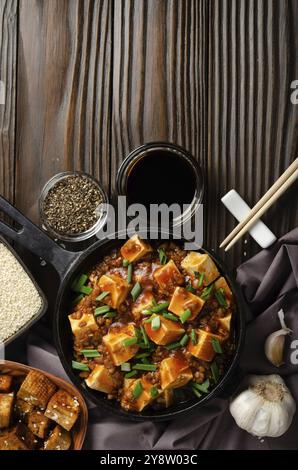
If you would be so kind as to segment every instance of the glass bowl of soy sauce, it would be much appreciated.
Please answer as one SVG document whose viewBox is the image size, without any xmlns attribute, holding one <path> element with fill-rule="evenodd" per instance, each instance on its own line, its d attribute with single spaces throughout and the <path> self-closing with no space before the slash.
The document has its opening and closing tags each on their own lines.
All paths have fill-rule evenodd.
<svg viewBox="0 0 298 470">
<path fill-rule="evenodd" d="M 173 204 L 178 204 L 181 209 L 180 215 L 171 219 L 171 227 L 177 227 L 192 219 L 194 215 L 203 201 L 204 189 L 204 178 L 202 170 L 198 163 L 190 153 L 181 147 L 175 144 L 166 142 L 150 142 L 135 149 L 128 155 L 122 163 L 118 171 L 117 178 L 117 190 L 118 196 L 126 196 L 127 200 L 127 206 L 135 204 L 140 204 L 146 208 L 147 214 L 149 214 L 151 205 L 156 205 L 165 204 L 169 207 Z M 146 223 L 149 220 L 147 216 Z"/>
</svg>

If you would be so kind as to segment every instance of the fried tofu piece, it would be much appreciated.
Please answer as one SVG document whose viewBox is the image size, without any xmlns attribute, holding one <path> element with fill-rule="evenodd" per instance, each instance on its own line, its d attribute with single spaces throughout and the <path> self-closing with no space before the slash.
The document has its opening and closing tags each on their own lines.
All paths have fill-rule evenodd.
<svg viewBox="0 0 298 470">
<path fill-rule="evenodd" d="M 233 295 L 231 290 L 225 278 L 224 277 L 220 277 L 214 284 L 216 290 L 222 290 L 223 293 L 228 306 L 232 303 L 231 302 Z"/>
<path fill-rule="evenodd" d="M 120 251 L 123 258 L 130 262 L 134 262 L 137 261 L 143 257 L 147 254 L 153 251 L 151 246 L 146 242 L 140 238 L 136 233 L 134 236 L 133 236 L 122 246 Z"/>
<path fill-rule="evenodd" d="M 86 338 L 86 336 L 92 335 L 100 330 L 97 324 L 93 314 L 92 313 L 90 314 L 83 314 L 81 318 L 79 319 L 73 317 L 72 314 L 68 316 L 70 323 L 73 335 L 75 336 L 78 341 L 80 341 L 80 338 Z"/>
<path fill-rule="evenodd" d="M 44 450 L 57 450 L 55 451 L 62 450 L 67 450 L 70 448 L 71 444 L 71 437 L 70 433 L 58 425 L 53 429 L 48 439 L 45 441 L 44 446 Z"/>
<path fill-rule="evenodd" d="M 47 377 L 43 374 L 35 370 L 31 370 L 26 377 L 21 386 L 17 394 L 17 397 L 23 400 L 31 403 L 35 406 L 45 409 L 49 400 L 56 390 L 56 387 L 52 381 Z"/>
<path fill-rule="evenodd" d="M 80 410 L 78 401 L 74 397 L 64 390 L 60 389 L 52 396 L 49 402 L 45 412 L 45 416 L 54 421 L 68 431 L 73 427 L 78 418 Z"/>
<path fill-rule="evenodd" d="M 221 317 L 217 319 L 219 326 L 219 333 L 223 335 L 226 339 L 228 337 L 230 332 L 231 326 L 232 314 L 230 310 L 224 317 Z"/>
<path fill-rule="evenodd" d="M 183 335 L 185 331 L 181 324 L 165 318 L 159 315 L 160 320 L 160 326 L 157 330 L 153 330 L 150 323 L 143 322 L 143 326 L 149 338 L 155 343 L 159 345 L 166 345 L 179 339 Z M 158 316 L 158 315 L 152 315 L 152 319 Z"/>
<path fill-rule="evenodd" d="M 204 305 L 205 301 L 198 296 L 192 293 L 181 287 L 177 287 L 174 292 L 169 305 L 168 310 L 173 313 L 180 317 L 186 310 L 191 310 L 191 315 L 188 319 L 189 322 L 194 319 L 199 313 L 202 309 Z"/>
<path fill-rule="evenodd" d="M 109 292 L 110 294 L 106 296 L 103 300 L 104 303 L 115 309 L 119 308 L 119 306 L 123 303 L 127 296 L 130 290 L 131 286 L 127 283 L 126 279 L 124 279 L 120 276 L 116 274 L 103 274 L 99 280 L 99 286 L 102 292 Z"/>
<path fill-rule="evenodd" d="M 102 338 L 102 340 L 106 347 L 115 365 L 118 366 L 125 362 L 129 361 L 137 352 L 140 347 L 136 344 L 126 346 L 122 343 L 125 341 L 136 337 L 136 332 L 134 324 L 127 324 L 125 325 L 120 325 L 110 329 L 109 333 Z"/>
<path fill-rule="evenodd" d="M 0 435 L 0 450 L 33 450 L 35 446 L 35 440 L 34 436 L 30 430 L 29 430 L 24 424 L 20 423 L 10 431 Z"/>
<path fill-rule="evenodd" d="M 170 260 L 168 263 L 155 270 L 153 276 L 160 289 L 164 292 L 168 292 L 172 293 L 177 285 L 182 285 L 184 282 L 184 278 L 177 267 L 173 260 Z"/>
<path fill-rule="evenodd" d="M 129 410 L 139 411 L 140 412 L 147 406 L 155 399 L 151 394 L 151 390 L 153 386 L 151 382 L 150 382 L 144 377 L 136 379 L 125 379 L 124 384 L 124 388 L 122 397 L 121 401 L 121 405 L 124 409 Z M 140 395 L 135 399 L 133 396 L 134 391 L 140 382 L 142 390 Z"/>
<path fill-rule="evenodd" d="M 141 316 L 141 312 L 146 309 L 148 309 L 153 306 L 152 305 L 152 301 L 154 300 L 154 297 L 151 291 L 147 290 L 146 290 L 141 293 L 137 299 L 133 304 L 132 309 L 131 311 L 135 319 L 138 320 Z"/>
<path fill-rule="evenodd" d="M 161 387 L 163 391 L 170 388 L 179 388 L 187 384 L 193 377 L 192 372 L 185 358 L 181 355 L 176 354 L 167 358 L 162 360 L 160 364 L 160 369 Z"/>
<path fill-rule="evenodd" d="M 209 362 L 213 360 L 216 353 L 212 343 L 214 339 L 221 343 L 223 339 L 221 336 L 200 329 L 196 329 L 197 337 L 197 344 L 194 345 L 191 341 L 188 343 L 187 350 L 194 356 L 198 359 Z"/>
<path fill-rule="evenodd" d="M 8 394 L 0 394 L 0 429 L 4 429 L 9 427 L 12 417 L 13 411 L 14 395 L 15 394 L 12 393 Z"/>
<path fill-rule="evenodd" d="M 187 256 L 182 260 L 181 265 L 190 276 L 195 277 L 196 273 L 204 274 L 203 283 L 204 286 L 207 286 L 220 276 L 219 272 L 216 265 L 208 254 L 203 254 L 196 252 L 192 251 L 187 254 Z"/>
<path fill-rule="evenodd" d="M 0 375 L 0 393 L 7 393 L 10 391 L 12 383 L 13 377 L 8 375 Z"/>
<path fill-rule="evenodd" d="M 108 394 L 112 392 L 115 388 L 115 382 L 112 376 L 104 365 L 96 365 L 96 366 L 88 377 L 85 381 L 88 387 L 95 390 Z"/>
<path fill-rule="evenodd" d="M 23 399 L 17 398 L 16 397 L 15 408 L 15 412 L 17 417 L 27 423 L 29 415 L 33 410 L 34 408 L 34 404 L 30 402 L 22 400 Z"/>
<path fill-rule="evenodd" d="M 39 411 L 33 411 L 29 414 L 28 419 L 28 427 L 31 432 L 36 436 L 41 439 L 45 439 L 45 438 L 47 434 L 51 423 L 50 419 L 45 416 L 43 412 Z"/>
</svg>

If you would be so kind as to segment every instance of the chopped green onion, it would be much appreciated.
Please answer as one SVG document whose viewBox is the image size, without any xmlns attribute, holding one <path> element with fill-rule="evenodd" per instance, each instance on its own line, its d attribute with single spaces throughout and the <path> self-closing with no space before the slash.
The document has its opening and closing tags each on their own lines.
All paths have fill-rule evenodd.
<svg viewBox="0 0 298 470">
<path fill-rule="evenodd" d="M 131 364 L 127 362 L 123 363 L 121 365 L 121 371 L 126 372 L 132 371 L 131 370 Z"/>
<path fill-rule="evenodd" d="M 192 390 L 195 395 L 199 398 L 201 398 L 201 393 L 194 387 L 192 387 Z"/>
<path fill-rule="evenodd" d="M 72 361 L 72 368 L 78 370 L 84 371 L 88 371 L 89 373 L 89 366 L 86 364 L 81 363 L 76 361 Z"/>
<path fill-rule="evenodd" d="M 142 288 L 140 283 L 138 281 L 134 286 L 131 291 L 131 295 L 133 299 L 134 303 L 142 291 Z"/>
<path fill-rule="evenodd" d="M 103 291 L 97 298 L 96 296 L 96 301 L 102 301 L 106 296 L 110 294 L 111 293 L 107 291 Z"/>
<path fill-rule="evenodd" d="M 104 306 L 97 307 L 95 310 L 95 311 L 94 315 L 97 316 L 103 314 L 104 314 L 110 311 L 110 307 L 108 305 L 104 305 Z"/>
<path fill-rule="evenodd" d="M 123 260 L 123 267 L 128 267 L 128 266 L 130 263 L 128 260 L 124 259 Z"/>
<path fill-rule="evenodd" d="M 150 394 L 152 398 L 156 398 L 159 394 L 157 387 L 153 386 L 150 390 Z"/>
<path fill-rule="evenodd" d="M 166 301 L 167 302 L 163 302 L 156 305 L 158 306 L 152 307 L 152 309 L 151 309 L 153 313 L 157 313 L 164 310 L 169 306 L 170 302 Z"/>
<path fill-rule="evenodd" d="M 145 358 L 150 356 L 151 354 L 150 352 L 146 352 L 144 353 L 140 353 L 136 355 L 135 354 L 135 358 L 140 359 Z"/>
<path fill-rule="evenodd" d="M 202 293 L 200 297 L 202 298 L 200 299 L 207 300 L 209 298 L 211 293 L 213 289 L 213 284 L 211 284 L 211 285 L 205 288 Z"/>
<path fill-rule="evenodd" d="M 201 273 L 203 274 L 200 274 L 199 281 L 199 283 L 198 284 L 200 288 L 203 284 L 204 279 L 205 275 L 205 273 Z"/>
<path fill-rule="evenodd" d="M 134 370 L 152 371 L 156 371 L 157 370 L 157 366 L 153 364 L 147 364 L 137 363 L 131 368 Z"/>
<path fill-rule="evenodd" d="M 137 371 L 135 370 L 132 371 L 127 373 L 126 373 L 124 377 L 126 378 L 130 378 L 136 375 L 137 375 Z"/>
<path fill-rule="evenodd" d="M 153 298 L 152 303 L 152 304 L 154 307 L 158 305 L 156 300 Z"/>
<path fill-rule="evenodd" d="M 88 279 L 88 276 L 85 274 L 83 274 L 79 277 L 77 277 L 71 286 L 72 290 L 73 290 L 77 292 L 81 291 L 79 289 L 85 284 Z"/>
<path fill-rule="evenodd" d="M 192 314 L 191 310 L 188 309 L 184 311 L 180 317 L 180 322 L 184 324 L 189 318 Z"/>
<path fill-rule="evenodd" d="M 190 284 L 189 283 L 186 287 L 186 290 L 192 293 L 196 293 L 196 291 L 192 285 Z"/>
<path fill-rule="evenodd" d="M 130 262 L 128 265 L 127 274 L 127 282 L 130 284 L 132 282 L 133 266 Z"/>
<path fill-rule="evenodd" d="M 153 331 L 155 331 L 159 329 L 161 325 L 161 323 L 160 316 L 157 316 L 153 318 L 151 322 L 151 327 Z"/>
<path fill-rule="evenodd" d="M 86 358 L 93 358 L 98 357 L 100 356 L 100 352 L 99 354 L 98 350 L 92 349 L 94 350 L 90 349 L 91 350 L 85 349 L 84 351 L 84 349 L 80 351 Z"/>
<path fill-rule="evenodd" d="M 134 388 L 133 392 L 133 396 L 135 399 L 140 398 L 138 397 L 142 394 L 143 390 L 143 387 L 141 381 L 138 381 Z"/>
<path fill-rule="evenodd" d="M 192 329 L 190 334 L 191 340 L 193 345 L 196 345 L 197 343 L 197 334 L 195 330 L 196 329 Z"/>
<path fill-rule="evenodd" d="M 85 286 L 81 286 L 75 291 L 82 293 L 86 295 L 90 295 L 92 293 L 93 289 L 91 287 Z"/>
<path fill-rule="evenodd" d="M 143 323 L 151 323 L 154 317 L 153 316 L 152 314 L 151 317 L 147 318 L 143 320 Z"/>
<path fill-rule="evenodd" d="M 215 292 L 215 296 L 219 304 L 224 307 L 227 307 L 227 304 L 226 299 L 224 293 L 225 292 L 221 289 L 220 289 Z"/>
<path fill-rule="evenodd" d="M 133 345 L 137 343 L 138 339 L 137 337 L 132 337 L 127 339 L 126 339 L 122 341 L 123 346 L 128 347 Z"/>
<path fill-rule="evenodd" d="M 201 384 L 200 384 L 196 382 L 192 382 L 192 386 L 201 392 L 205 393 L 209 393 L 209 391 L 208 389 L 210 385 L 210 383 L 209 379 L 207 379 Z"/>
<path fill-rule="evenodd" d="M 211 370 L 213 378 L 215 383 L 217 383 L 219 379 L 219 371 L 218 366 L 215 360 L 211 365 Z"/>
<path fill-rule="evenodd" d="M 171 343 L 164 347 L 168 350 L 177 349 L 175 348 L 180 348 L 181 346 L 180 342 L 175 342 Z"/>
<path fill-rule="evenodd" d="M 81 294 L 79 295 L 73 300 L 72 305 L 72 306 L 76 306 L 84 297 L 84 296 L 85 295 Z"/>
<path fill-rule="evenodd" d="M 152 313 L 153 312 L 149 309 L 145 309 L 141 311 L 141 314 L 144 315 L 151 315 Z"/>
<path fill-rule="evenodd" d="M 187 342 L 188 342 L 189 338 L 188 334 L 185 334 L 180 341 L 180 345 L 183 347 L 186 346 Z"/>
<path fill-rule="evenodd" d="M 115 311 L 111 311 L 107 312 L 105 315 L 104 313 L 104 318 L 113 318 L 117 316 L 117 312 Z"/>
<path fill-rule="evenodd" d="M 141 361 L 143 364 L 150 364 L 149 360 L 146 358 L 142 358 Z"/>
<path fill-rule="evenodd" d="M 221 354 L 223 353 L 221 345 L 218 339 L 216 338 L 212 338 L 211 340 L 212 346 L 215 352 Z"/>
<path fill-rule="evenodd" d="M 160 248 L 156 251 L 158 251 L 160 263 L 163 265 L 165 265 L 167 262 L 167 257 L 165 252 L 163 248 Z"/>
<path fill-rule="evenodd" d="M 143 326 L 140 326 L 140 328 L 143 338 L 144 343 L 146 347 L 149 347 L 150 345 L 150 343 L 146 332 Z"/>
<path fill-rule="evenodd" d="M 175 322 L 178 322 L 179 318 L 178 320 L 178 317 L 171 313 L 167 312 L 165 313 L 163 313 L 163 317 L 169 320 L 171 320 Z"/>
</svg>

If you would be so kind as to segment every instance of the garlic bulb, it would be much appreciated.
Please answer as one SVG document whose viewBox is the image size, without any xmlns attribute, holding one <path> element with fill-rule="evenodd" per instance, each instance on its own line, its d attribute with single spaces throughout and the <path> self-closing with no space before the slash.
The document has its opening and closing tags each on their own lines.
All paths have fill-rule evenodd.
<svg viewBox="0 0 298 470">
<path fill-rule="evenodd" d="M 283 361 L 283 355 L 285 340 L 286 335 L 290 334 L 291 330 L 286 326 L 284 318 L 284 313 L 282 309 L 278 311 L 278 316 L 281 324 L 281 328 L 268 336 L 266 340 L 264 348 L 266 357 L 271 363 L 277 367 L 281 366 L 284 362 Z"/>
<path fill-rule="evenodd" d="M 267 376 L 251 376 L 249 379 L 249 388 L 238 395 L 230 404 L 230 411 L 238 426 L 243 429 L 252 434 L 259 437 L 278 437 L 285 433 L 288 429 L 291 423 L 296 410 L 296 404 L 289 390 L 286 386 L 282 378 L 278 375 L 269 375 Z"/>
</svg>

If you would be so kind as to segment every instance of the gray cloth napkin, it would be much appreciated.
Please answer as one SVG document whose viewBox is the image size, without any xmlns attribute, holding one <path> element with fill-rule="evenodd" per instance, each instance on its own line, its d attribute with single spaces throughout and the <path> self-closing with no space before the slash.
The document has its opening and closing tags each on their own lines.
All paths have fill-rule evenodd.
<svg viewBox="0 0 298 470">
<path fill-rule="evenodd" d="M 298 404 L 298 365 L 290 365 L 290 341 L 298 337 L 298 227 L 282 238 L 269 250 L 264 250 L 237 269 L 237 281 L 242 289 L 250 310 L 250 316 L 248 320 L 246 340 L 240 366 L 244 373 L 268 374 L 277 373 L 283 376 Z M 296 415 L 288 432 L 279 438 L 257 439 L 237 427 L 228 410 L 229 400 L 216 399 L 202 409 L 188 416 L 164 423 L 156 424 L 149 422 L 135 423 L 112 415 L 89 404 L 89 425 L 84 448 L 98 450 L 133 449 L 137 450 L 164 449 L 194 450 L 199 449 L 297 449 L 298 420 Z M 31 365 L 48 371 L 56 375 L 67 378 L 57 356 L 55 349 L 50 343 L 40 338 L 44 337 L 41 325 L 28 337 L 27 352 L 27 362 Z M 293 332 L 286 345 L 286 365 L 277 369 L 267 361 L 263 351 L 264 342 L 268 334 L 280 328 L 277 313 L 280 308 L 283 308 L 287 325 Z"/>
</svg>

